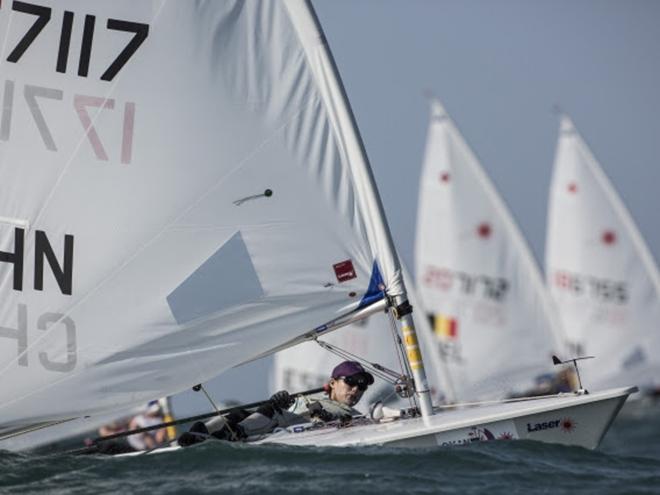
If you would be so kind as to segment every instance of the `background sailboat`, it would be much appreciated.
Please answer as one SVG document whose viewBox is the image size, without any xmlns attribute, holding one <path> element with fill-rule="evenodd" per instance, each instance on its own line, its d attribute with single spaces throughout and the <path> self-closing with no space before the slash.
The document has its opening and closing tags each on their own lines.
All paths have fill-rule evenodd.
<svg viewBox="0 0 660 495">
<path fill-rule="evenodd" d="M 561 330 L 533 257 L 508 210 L 476 158 L 439 101 L 432 99 L 426 151 L 420 185 L 416 246 L 416 281 L 425 311 L 431 316 L 440 350 L 445 355 L 457 388 L 456 393 L 459 400 L 499 397 L 533 387 L 537 375 L 552 372 L 551 355 L 561 350 Z"/>
<path fill-rule="evenodd" d="M 624 384 L 635 384 L 645 388 L 656 388 L 660 383 L 660 275 L 646 244 L 623 203 L 569 117 L 562 114 L 549 199 L 546 256 L 546 274 L 548 286 L 556 302 L 564 327 L 573 347 L 573 353 L 594 355 L 596 359 L 584 361 L 581 368 L 585 385 L 589 390 Z"/>
</svg>

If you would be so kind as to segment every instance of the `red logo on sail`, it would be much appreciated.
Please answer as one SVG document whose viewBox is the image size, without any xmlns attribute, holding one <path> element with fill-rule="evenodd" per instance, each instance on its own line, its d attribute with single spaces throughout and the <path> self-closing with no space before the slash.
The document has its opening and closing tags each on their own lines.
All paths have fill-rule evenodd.
<svg viewBox="0 0 660 495">
<path fill-rule="evenodd" d="M 614 231 L 608 230 L 609 231 L 604 231 L 601 237 L 602 242 L 606 245 L 610 246 L 616 243 L 617 237 L 616 239 L 616 234 Z"/>
<path fill-rule="evenodd" d="M 491 235 L 492 233 L 492 229 L 489 223 L 485 222 L 483 222 L 477 226 L 477 234 L 480 238 L 484 239 L 488 239 Z"/>
<path fill-rule="evenodd" d="M 440 181 L 444 183 L 448 183 L 450 180 L 450 174 L 447 172 L 442 172 L 440 175 Z"/>
<path fill-rule="evenodd" d="M 338 282 L 344 282 L 353 279 L 357 277 L 356 272 L 353 265 L 351 260 L 346 260 L 339 263 L 333 265 L 333 266 Z"/>
<path fill-rule="evenodd" d="M 574 182 L 572 182 L 568 184 L 567 189 L 569 193 L 577 193 L 578 187 L 576 183 Z"/>
</svg>

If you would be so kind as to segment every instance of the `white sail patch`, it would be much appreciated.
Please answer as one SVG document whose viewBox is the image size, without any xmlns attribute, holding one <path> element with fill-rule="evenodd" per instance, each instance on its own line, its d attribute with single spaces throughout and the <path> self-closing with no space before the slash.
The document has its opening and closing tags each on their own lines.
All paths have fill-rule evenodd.
<svg viewBox="0 0 660 495">
<path fill-rule="evenodd" d="M 237 232 L 196 270 L 166 297 L 173 315 L 179 325 L 184 324 L 188 322 L 223 310 L 247 301 L 255 301 L 261 298 L 264 293 L 250 256 L 240 232 Z"/>
</svg>

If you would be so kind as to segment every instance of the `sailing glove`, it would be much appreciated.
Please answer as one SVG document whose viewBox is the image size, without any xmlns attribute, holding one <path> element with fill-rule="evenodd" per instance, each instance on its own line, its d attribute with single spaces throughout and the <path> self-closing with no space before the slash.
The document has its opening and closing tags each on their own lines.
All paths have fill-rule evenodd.
<svg viewBox="0 0 660 495">
<path fill-rule="evenodd" d="M 277 392 L 270 397 L 269 402 L 278 413 L 280 413 L 284 410 L 289 408 L 296 400 L 285 390 Z"/>
</svg>

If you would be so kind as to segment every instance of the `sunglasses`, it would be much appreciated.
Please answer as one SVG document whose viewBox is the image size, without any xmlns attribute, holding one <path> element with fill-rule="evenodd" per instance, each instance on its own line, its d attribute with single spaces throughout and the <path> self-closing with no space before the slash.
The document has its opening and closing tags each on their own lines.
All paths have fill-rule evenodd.
<svg viewBox="0 0 660 495">
<path fill-rule="evenodd" d="M 357 386 L 360 391 L 366 391 L 369 385 L 367 377 L 361 376 L 342 376 L 342 377 L 337 378 L 344 381 L 349 387 L 353 387 Z"/>
</svg>

